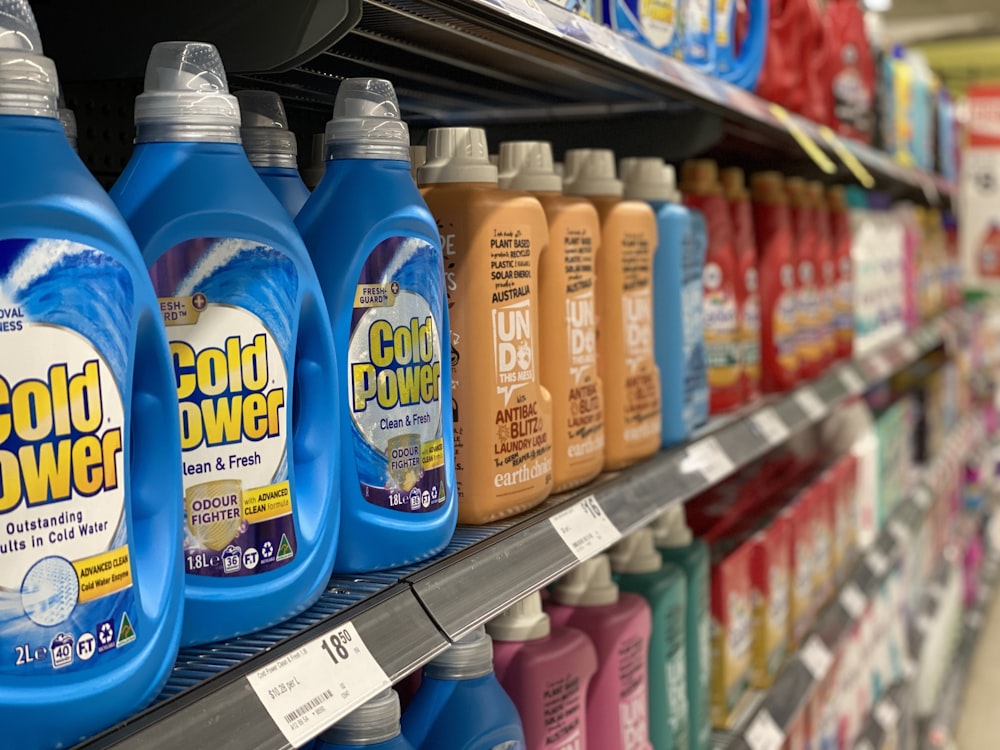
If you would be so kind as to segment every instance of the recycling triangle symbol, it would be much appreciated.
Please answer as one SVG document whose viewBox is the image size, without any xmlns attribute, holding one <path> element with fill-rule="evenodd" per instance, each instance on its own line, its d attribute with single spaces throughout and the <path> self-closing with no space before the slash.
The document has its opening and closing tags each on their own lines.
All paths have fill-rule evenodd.
<svg viewBox="0 0 1000 750">
<path fill-rule="evenodd" d="M 120 647 L 136 640 L 136 634 L 132 624 L 126 612 L 123 612 L 116 645 Z"/>
<path fill-rule="evenodd" d="M 292 557 L 294 553 L 286 534 L 283 532 L 276 557 L 276 561 L 281 561 L 286 560 Z"/>
</svg>

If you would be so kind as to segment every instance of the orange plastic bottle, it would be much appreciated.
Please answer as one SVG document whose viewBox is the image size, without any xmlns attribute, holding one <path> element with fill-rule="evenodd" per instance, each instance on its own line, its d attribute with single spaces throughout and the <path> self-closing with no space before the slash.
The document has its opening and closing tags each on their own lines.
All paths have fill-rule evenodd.
<svg viewBox="0 0 1000 750">
<path fill-rule="evenodd" d="M 831 187 L 828 192 L 828 201 L 832 240 L 834 262 L 837 280 L 836 292 L 834 300 L 834 325 L 836 358 L 841 359 L 850 358 L 853 353 L 854 323 L 853 308 L 853 263 L 851 253 L 852 238 L 847 210 L 845 191 L 843 187 Z"/>
<path fill-rule="evenodd" d="M 588 200 L 562 195 L 562 178 L 555 173 L 551 146 L 549 142 L 521 141 L 501 143 L 499 155 L 500 188 L 530 192 L 542 203 L 549 226 L 549 242 L 540 262 L 540 381 L 551 393 L 553 414 L 553 492 L 561 492 L 584 484 L 599 473 L 604 461 L 604 428 L 603 395 L 598 369 L 595 263 L 600 243 L 600 223 L 596 209 Z"/>
<path fill-rule="evenodd" d="M 826 203 L 824 186 L 819 181 L 812 181 L 807 184 L 807 200 L 816 240 L 815 245 L 815 269 L 817 277 L 819 308 L 819 323 L 820 343 L 822 354 L 822 365 L 825 370 L 836 358 L 836 345 L 834 323 L 835 315 L 836 271 L 834 258 L 832 233 L 828 208 Z"/>
<path fill-rule="evenodd" d="M 818 282 L 815 264 L 816 232 L 808 208 L 805 179 L 793 177 L 786 180 L 786 188 L 789 203 L 793 242 L 793 254 L 796 266 L 797 300 L 797 332 L 799 377 L 808 380 L 817 377 L 823 370 L 823 353 L 821 345 Z"/>
<path fill-rule="evenodd" d="M 739 332 L 739 306 L 737 280 L 739 265 L 733 242 L 732 224 L 727 203 L 723 197 L 716 162 L 709 160 L 699 159 L 685 162 L 682 168 L 682 189 L 685 205 L 701 210 L 705 218 L 708 230 L 708 246 L 703 275 L 704 296 L 703 301 L 703 321 L 708 382 L 710 391 L 710 413 L 715 414 L 738 408 L 743 402 L 743 390 Z"/>
<path fill-rule="evenodd" d="M 759 287 L 761 310 L 761 388 L 764 393 L 783 392 L 794 387 L 798 379 L 796 271 L 792 249 L 792 234 L 784 180 L 778 172 L 769 171 L 754 174 L 751 178 L 754 226 L 759 254 Z"/>
<path fill-rule="evenodd" d="M 429 130 L 426 163 L 418 169 L 417 178 L 442 237 L 452 338 L 453 408 L 460 523 L 485 523 L 523 511 L 542 502 L 552 489 L 552 399 L 538 379 L 539 304 L 538 295 L 538 265 L 549 236 L 544 212 L 537 199 L 527 194 L 499 190 L 497 168 L 489 163 L 485 132 L 478 128 L 443 128 Z"/>
<path fill-rule="evenodd" d="M 760 311 L 757 249 L 749 193 L 746 188 L 744 172 L 739 168 L 726 168 L 721 173 L 724 195 L 728 201 L 734 234 L 734 243 L 738 260 L 737 287 L 737 296 L 740 301 L 739 318 L 739 331 L 742 371 L 741 378 L 744 402 L 749 402 L 756 398 L 760 391 Z"/>
<path fill-rule="evenodd" d="M 658 237 L 655 215 L 647 202 L 622 200 L 623 184 L 616 177 L 614 153 L 605 149 L 573 149 L 565 154 L 565 194 L 586 197 L 597 210 L 601 223 L 601 243 L 597 258 L 598 364 L 604 392 L 605 418 L 605 470 L 618 470 L 657 452 L 661 441 L 661 414 L 660 379 L 654 351 L 652 270 Z"/>
</svg>

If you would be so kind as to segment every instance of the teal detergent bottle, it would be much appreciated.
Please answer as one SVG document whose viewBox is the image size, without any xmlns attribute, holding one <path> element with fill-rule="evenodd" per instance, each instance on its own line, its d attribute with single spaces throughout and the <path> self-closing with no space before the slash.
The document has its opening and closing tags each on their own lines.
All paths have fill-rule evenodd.
<svg viewBox="0 0 1000 750">
<path fill-rule="evenodd" d="M 281 99 L 276 93 L 267 91 L 245 90 L 237 92 L 242 120 L 241 137 L 246 154 L 257 173 L 293 219 L 310 196 L 310 192 L 299 173 L 297 166 L 297 145 L 295 135 L 288 130 L 288 122 Z"/>
<path fill-rule="evenodd" d="M 703 541 L 694 539 L 687 524 L 683 506 L 678 504 L 669 508 L 651 524 L 655 542 L 664 562 L 676 565 L 683 570 L 686 581 L 687 600 L 685 614 L 686 664 L 687 693 L 689 713 L 689 737 L 691 750 L 708 750 L 711 745 L 710 688 L 711 653 L 710 630 L 710 560 L 708 547 Z"/>
<path fill-rule="evenodd" d="M 187 576 L 183 644 L 198 644 L 264 628 L 303 610 L 321 594 L 332 570 L 339 516 L 337 484 L 339 422 L 334 349 L 322 293 L 302 242 L 286 212 L 255 173 L 240 144 L 238 100 L 229 95 L 223 64 L 212 44 L 169 41 L 152 47 L 143 94 L 136 101 L 137 146 L 111 195 L 134 231 L 157 293 L 170 344 L 180 422 L 182 492 L 173 500 L 186 519 L 183 552 Z"/>
<path fill-rule="evenodd" d="M 398 694 L 390 688 L 382 692 L 343 718 L 323 733 L 319 740 L 314 743 L 313 750 L 355 750 L 361 746 L 371 750 L 416 750 L 401 732 L 400 721 L 400 706 Z"/>
<path fill-rule="evenodd" d="M 3 728 L 2 747 L 20 750 L 45 750 L 68 747 L 141 709 L 157 695 L 169 673 L 178 648 L 183 600 L 181 519 L 176 507 L 162 498 L 180 496 L 178 433 L 172 371 L 159 309 L 136 244 L 120 214 L 69 145 L 57 112 L 57 77 L 53 62 L 44 55 L 32 11 L 24 0 L 0 1 L 0 160 L 6 178 L 0 184 L 0 515 L 4 532 L 0 538 L 0 712 Z"/>
<path fill-rule="evenodd" d="M 661 378 L 661 408 L 663 446 L 669 446 L 686 440 L 694 429 L 707 420 L 709 404 L 702 321 L 702 277 L 707 239 L 704 231 L 696 231 L 705 223 L 696 210 L 680 205 L 673 167 L 666 165 L 661 158 L 627 158 L 622 160 L 620 172 L 625 183 L 625 199 L 646 200 L 656 213 L 659 243 L 654 260 L 654 284 L 655 352 Z"/>
<path fill-rule="evenodd" d="M 321 282 L 346 384 L 343 393 L 345 412 L 341 442 L 341 529 L 336 562 L 337 571 L 359 572 L 391 568 L 425 559 L 445 546 L 454 532 L 457 516 L 451 395 L 450 339 L 440 234 L 410 174 L 408 127 L 401 120 L 394 90 L 387 80 L 358 78 L 345 80 L 338 91 L 333 118 L 326 128 L 328 165 L 325 175 L 296 219 Z"/>
<path fill-rule="evenodd" d="M 655 546 L 651 529 L 643 527 L 614 545 L 609 554 L 616 581 L 622 591 L 641 595 L 649 604 L 652 611 L 652 632 L 648 657 L 650 737 L 654 750 L 690 750 L 686 666 L 686 618 L 687 600 L 685 575 L 678 566 L 664 563 Z"/>
<path fill-rule="evenodd" d="M 458 641 L 424 668 L 420 687 L 401 720 L 403 733 L 417 750 L 525 750 L 524 732 L 516 708 L 494 674 L 492 640 L 483 627 L 479 627 Z"/>
</svg>

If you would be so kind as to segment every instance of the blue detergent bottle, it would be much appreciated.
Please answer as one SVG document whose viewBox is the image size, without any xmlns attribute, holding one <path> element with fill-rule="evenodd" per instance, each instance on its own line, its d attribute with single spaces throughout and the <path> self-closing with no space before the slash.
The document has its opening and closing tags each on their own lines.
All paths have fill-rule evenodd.
<svg viewBox="0 0 1000 750">
<path fill-rule="evenodd" d="M 322 293 L 304 247 L 287 213 L 255 174 L 240 144 L 239 102 L 229 94 L 223 65 L 214 45 L 192 42 L 168 42 L 154 45 L 147 66 L 145 90 L 136 100 L 137 146 L 111 195 L 134 231 L 160 301 L 174 366 L 181 430 L 183 492 L 176 496 L 176 512 L 184 511 L 186 590 L 183 644 L 200 644 L 264 628 L 303 610 L 320 595 L 332 571 L 339 517 L 337 483 L 339 422 L 334 351 Z"/>
<path fill-rule="evenodd" d="M 25 0 L 0 1 L 0 163 L 7 178 L 0 183 L 0 515 L 4 532 L 0 540 L 0 715 L 4 728 L 2 747 L 33 750 L 67 747 L 119 721 L 153 700 L 166 680 L 178 648 L 183 600 L 180 515 L 164 498 L 181 493 L 172 370 L 159 309 L 136 244 L 120 214 L 73 151 L 58 118 L 56 67 L 43 53 L 34 17 Z"/>
<path fill-rule="evenodd" d="M 683 206 L 675 186 L 675 171 L 660 158 L 628 158 L 622 160 L 620 172 L 625 183 L 625 198 L 648 201 L 657 217 L 659 245 L 654 260 L 654 286 L 655 352 L 661 379 L 663 446 L 669 446 L 686 440 L 694 429 L 707 420 L 709 401 L 702 323 L 702 277 L 706 248 L 704 221 L 698 212 Z"/>
<path fill-rule="evenodd" d="M 522 725 L 516 708 L 494 674 L 492 640 L 483 627 L 479 627 L 458 641 L 424 668 L 421 686 L 403 717 L 402 723 L 403 733 L 417 750 L 525 750 L 525 740 Z"/>
<path fill-rule="evenodd" d="M 354 750 L 359 747 L 365 747 L 371 750 L 416 750 L 401 732 L 400 725 L 400 706 L 398 694 L 390 688 L 385 690 L 326 730 L 314 745 L 312 750 Z"/>
<path fill-rule="evenodd" d="M 738 0 L 713 0 L 714 63 L 713 72 L 720 78 L 747 90 L 754 90 L 763 63 L 767 41 L 769 10 L 769 0 L 745 0 L 746 11 L 749 15 L 746 32 L 737 51 L 736 38 L 736 9 L 739 4 Z"/>
<path fill-rule="evenodd" d="M 286 114 L 280 97 L 275 92 L 252 90 L 237 91 L 242 121 L 241 134 L 244 150 L 257 173 L 293 219 L 310 196 L 310 192 L 299 173 L 297 166 L 297 145 L 295 135 L 289 131 Z"/>
<path fill-rule="evenodd" d="M 341 529 L 336 562 L 337 571 L 358 572 L 391 568 L 424 559 L 445 547 L 454 530 L 457 516 L 451 386 L 450 345 L 442 253 L 438 228 L 410 175 L 408 126 L 401 120 L 393 86 L 382 79 L 355 78 L 342 81 L 326 134 L 328 169 L 296 220 L 321 281 L 346 382 L 341 443 Z"/>
</svg>

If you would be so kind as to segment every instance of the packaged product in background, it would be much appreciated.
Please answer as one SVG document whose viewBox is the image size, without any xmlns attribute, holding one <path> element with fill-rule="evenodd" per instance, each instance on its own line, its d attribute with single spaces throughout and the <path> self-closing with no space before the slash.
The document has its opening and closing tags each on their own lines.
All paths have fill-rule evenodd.
<svg viewBox="0 0 1000 750">
<path fill-rule="evenodd" d="M 751 592 L 753 608 L 753 638 L 751 668 L 751 686 L 764 690 L 770 686 L 788 651 L 789 602 L 792 573 L 792 538 L 788 517 L 778 514 L 765 523 L 764 527 L 751 536 Z"/>
<path fill-rule="evenodd" d="M 653 2 L 643 2 L 639 0 L 602 0 L 598 4 L 605 24 L 619 33 L 674 58 L 681 59 L 684 55 L 684 14 L 689 8 L 689 0 L 657 0 Z M 692 0 L 696 5 L 700 0 Z"/>
<path fill-rule="evenodd" d="M 710 396 L 710 413 L 715 414 L 731 410 L 743 404 L 743 391 L 739 319 L 741 285 L 736 284 L 739 268 L 728 205 L 722 194 L 717 165 L 713 160 L 689 160 L 683 164 L 681 188 L 686 206 L 700 211 L 705 217 L 708 228 L 708 244 L 703 275 L 703 319 L 707 373 Z"/>
<path fill-rule="evenodd" d="M 492 640 L 480 626 L 457 641 L 446 651 L 425 666 L 420 687 L 407 708 L 402 720 L 402 732 L 416 750 L 487 750 L 493 748 L 507 748 L 514 750 L 524 747 L 524 733 L 516 708 L 494 674 Z"/>
<path fill-rule="evenodd" d="M 654 750 L 689 750 L 692 746 L 687 674 L 688 649 L 697 645 L 687 643 L 686 611 L 689 605 L 685 572 L 679 566 L 664 563 L 654 543 L 654 531 L 650 528 L 641 528 L 612 547 L 609 555 L 616 580 L 621 590 L 642 596 L 651 607 L 652 627 L 648 653 L 649 703 L 649 738 Z"/>
<path fill-rule="evenodd" d="M 227 638 L 273 625 L 308 607 L 323 592 L 333 566 L 339 522 L 340 420 L 337 359 L 322 292 L 302 240 L 285 210 L 255 172 L 240 142 L 240 111 L 237 99 L 229 94 L 223 63 L 213 45 L 197 42 L 166 42 L 155 45 L 149 56 L 144 92 L 136 99 L 136 149 L 110 194 L 135 234 L 159 299 L 173 358 L 180 423 L 183 493 L 174 500 L 185 515 L 184 561 L 187 575 L 183 643 L 192 645 Z"/>
<path fill-rule="evenodd" d="M 241 118 L 241 137 L 247 156 L 264 183 L 294 219 L 311 194 L 298 172 L 297 157 L 297 145 L 295 134 L 289 131 L 287 118 L 281 98 L 273 91 L 242 90 L 236 94 L 240 104 Z"/>
<path fill-rule="evenodd" d="M 408 128 L 402 123 L 392 84 L 381 79 L 349 78 L 341 83 L 327 133 L 328 170 L 296 219 L 319 277 L 345 381 L 342 408 L 351 417 L 341 436 L 341 525 L 336 564 L 338 571 L 369 571 L 413 563 L 438 551 L 451 539 L 457 513 L 451 396 L 450 337 L 440 239 L 434 220 L 410 177 Z"/>
<path fill-rule="evenodd" d="M 694 539 L 685 517 L 685 508 L 679 504 L 669 508 L 652 523 L 654 541 L 665 563 L 678 566 L 684 573 L 686 586 L 685 631 L 687 702 L 689 713 L 688 729 L 690 750 L 707 750 L 711 745 L 711 659 L 712 639 L 710 557 L 708 545 L 702 540 Z"/>
<path fill-rule="evenodd" d="M 965 127 L 967 142 L 962 155 L 962 167 L 959 177 L 958 235 L 964 286 L 969 290 L 991 292 L 997 290 L 1000 277 L 1000 203 L 996 200 L 1000 187 L 1000 85 L 974 84 L 967 89 L 969 116 Z"/>
<path fill-rule="evenodd" d="M 572 628 L 553 627 L 547 614 L 543 612 L 540 593 L 534 592 L 505 610 L 485 626 L 494 643 L 494 667 L 497 678 L 517 708 L 524 730 L 526 750 L 587 750 L 588 703 L 587 699 L 589 684 L 598 667 L 595 646 L 583 632 Z"/>
<path fill-rule="evenodd" d="M 574 628 L 586 634 L 594 645 L 597 655 L 597 671 L 590 681 L 587 696 L 587 747 L 613 750 L 649 750 L 649 685 L 648 662 L 652 623 L 650 605 L 641 595 L 621 592 L 612 578 L 610 560 L 605 553 L 581 562 L 553 585 L 545 609 L 554 626 Z"/>
<path fill-rule="evenodd" d="M 818 377 L 823 370 L 822 322 L 820 308 L 820 293 L 819 276 L 816 269 L 817 249 L 817 234 L 808 205 L 805 180 L 795 177 L 785 180 L 792 229 L 794 262 L 796 270 L 798 371 L 801 378 L 809 380 Z"/>
<path fill-rule="evenodd" d="M 157 696 L 169 674 L 180 640 L 183 590 L 180 452 L 173 370 L 157 302 L 136 243 L 108 196 L 73 151 L 57 112 L 58 80 L 54 63 L 44 53 L 34 16 L 27 2 L 0 2 L 0 161 L 10 173 L 0 188 L 0 382 L 4 407 L 0 427 L 4 527 L 0 584 L 5 592 L 0 610 L 0 702 L 6 725 L 3 745 L 28 750 L 71 746 L 140 710 Z"/>
<path fill-rule="evenodd" d="M 814 584 L 813 565 L 816 558 L 812 518 L 813 505 L 808 501 L 808 495 L 804 490 L 797 495 L 781 514 L 786 519 L 791 537 L 791 566 L 788 615 L 788 626 L 789 648 L 797 648 L 811 625 L 812 605 L 814 598 Z"/>
<path fill-rule="evenodd" d="M 824 370 L 836 359 L 835 323 L 835 296 L 837 292 L 837 274 L 834 256 L 833 237 L 823 184 L 815 180 L 807 183 L 807 197 L 808 209 L 815 233 L 815 271 L 817 279 L 819 306 L 819 332 Z"/>
<path fill-rule="evenodd" d="M 661 445 L 661 415 L 660 374 L 655 357 L 653 266 L 658 240 L 656 218 L 650 206 L 643 201 L 623 200 L 624 185 L 616 176 L 614 153 L 606 149 L 572 149 L 565 153 L 566 175 L 563 188 L 566 195 L 585 197 L 596 207 L 601 223 L 601 243 L 596 258 L 596 273 L 598 368 L 604 391 L 605 435 L 605 470 L 621 469 L 655 453 Z"/>
<path fill-rule="evenodd" d="M 769 0 L 767 43 L 762 67 L 754 92 L 762 98 L 780 105 L 787 109 L 798 112 L 802 111 L 807 93 L 804 83 L 804 68 L 802 64 L 802 54 L 806 30 L 808 24 L 806 16 L 808 9 L 805 0 Z"/>
<path fill-rule="evenodd" d="M 832 592 L 835 571 L 834 567 L 833 536 L 834 528 L 833 501 L 828 485 L 816 478 L 807 489 L 807 502 L 811 505 L 810 514 L 813 538 L 813 561 L 811 566 L 813 578 L 813 592 L 811 608 L 811 615 L 813 619 Z"/>
<path fill-rule="evenodd" d="M 805 0 L 805 27 L 802 33 L 802 51 L 798 61 L 803 70 L 802 84 L 805 89 L 805 101 L 799 113 L 814 122 L 826 125 L 830 123 L 832 118 L 833 98 L 832 92 L 827 84 L 829 61 L 834 53 L 827 27 L 824 23 L 821 6 L 819 0 Z"/>
<path fill-rule="evenodd" d="M 498 168 L 489 162 L 485 132 L 478 128 L 442 128 L 429 130 L 427 160 L 417 171 L 418 181 L 441 236 L 451 332 L 452 398 L 459 522 L 485 523 L 532 508 L 546 498 L 552 489 L 552 407 L 550 394 L 540 381 L 539 354 L 539 263 L 549 238 L 544 209 L 533 195 L 498 189 Z"/>
<path fill-rule="evenodd" d="M 348 750 L 359 747 L 368 747 L 374 750 L 415 750 L 414 746 L 402 735 L 400 725 L 400 709 L 399 696 L 390 688 L 382 692 L 354 711 L 338 721 L 334 726 L 324 732 L 314 746 L 312 750 Z"/>
<path fill-rule="evenodd" d="M 625 198 L 647 201 L 656 214 L 659 245 L 653 262 L 654 309 L 656 358 L 661 379 L 661 429 L 663 446 L 668 446 L 686 440 L 693 430 L 707 419 L 709 402 L 703 333 L 702 280 L 707 240 L 705 221 L 699 211 L 682 206 L 675 185 L 674 169 L 658 158 L 630 158 L 622 160 L 621 172 L 625 185 Z"/>
<path fill-rule="evenodd" d="M 828 0 L 824 7 L 824 17 L 830 48 L 824 82 L 832 95 L 832 126 L 838 133 L 867 143 L 871 143 L 874 132 L 875 66 L 865 27 L 863 6 L 855 0 Z"/>
<path fill-rule="evenodd" d="M 762 68 L 768 42 L 768 0 L 757 0 L 741 3 L 730 0 L 717 0 L 714 4 L 715 75 L 732 84 L 749 91 L 754 90 Z"/>
<path fill-rule="evenodd" d="M 850 224 L 847 212 L 845 190 L 841 187 L 836 186 L 828 189 L 827 194 L 828 215 L 835 277 L 833 297 L 833 333 L 835 359 L 850 359 L 853 353 L 854 323 L 853 307 L 854 301 L 854 272 L 851 252 L 852 240 Z"/>
<path fill-rule="evenodd" d="M 746 188 L 744 174 L 740 168 L 728 168 L 721 171 L 724 194 L 729 204 L 733 230 L 734 243 L 738 264 L 736 283 L 739 288 L 737 297 L 741 300 L 739 311 L 739 335 L 741 356 L 743 400 L 747 403 L 758 397 L 761 377 L 761 364 L 760 307 L 757 248 L 749 193 Z"/>
<path fill-rule="evenodd" d="M 760 330 L 761 390 L 766 393 L 787 391 L 794 387 L 798 378 L 796 271 L 792 244 L 793 238 L 783 178 L 776 172 L 760 172 L 750 177 L 753 203 L 753 223 L 758 251 L 758 278 L 760 309 Z"/>
<path fill-rule="evenodd" d="M 910 203 L 896 203 L 891 213 L 902 230 L 903 238 L 902 271 L 903 275 L 902 296 L 902 313 L 903 325 L 907 331 L 912 331 L 920 325 L 921 317 L 921 256 L 923 241 L 923 231 L 921 219 L 922 209 Z"/>
<path fill-rule="evenodd" d="M 599 375 L 597 332 L 596 261 L 600 253 L 601 229 L 597 211 L 587 199 L 562 195 L 562 180 L 554 171 L 551 146 L 548 142 L 521 141 L 501 143 L 499 157 L 499 186 L 504 189 L 530 192 L 540 201 L 548 221 L 549 241 L 539 265 L 540 377 L 552 398 L 553 493 L 562 492 L 586 483 L 599 473 L 604 461 L 605 434 L 604 429 L 603 389 Z"/>
</svg>

